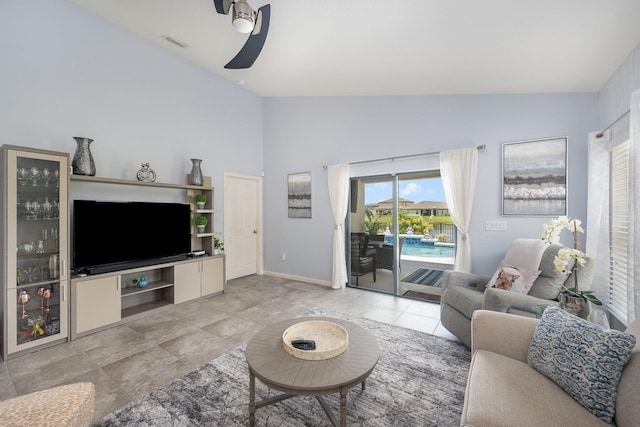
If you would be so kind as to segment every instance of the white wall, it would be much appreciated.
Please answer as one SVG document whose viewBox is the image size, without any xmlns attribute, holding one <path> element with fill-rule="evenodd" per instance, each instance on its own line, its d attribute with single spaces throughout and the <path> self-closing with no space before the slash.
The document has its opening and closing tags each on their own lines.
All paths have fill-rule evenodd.
<svg viewBox="0 0 640 427">
<path fill-rule="evenodd" d="M 62 0 L 33 1 L 3 0 L 0 6 L 0 144 L 22 145 L 74 153 L 76 145 L 72 136 L 93 137 L 92 151 L 99 176 L 134 179 L 143 162 L 150 162 L 159 182 L 186 182 L 185 174 L 190 173 L 192 157 L 202 158 L 202 171 L 213 178 L 216 206 L 222 207 L 223 175 L 225 171 L 259 175 L 262 170 L 262 98 L 203 70 Z M 99 200 L 109 189 L 99 186 L 81 190 Z M 222 218 L 216 218 L 215 229 L 222 231 Z M 122 195 L 123 198 L 140 198 L 145 195 Z"/>
<path fill-rule="evenodd" d="M 511 240 L 518 237 L 538 238 L 542 224 L 549 218 L 535 217 L 501 217 L 501 143 L 560 136 L 569 136 L 569 216 L 586 219 L 586 134 L 598 127 L 596 94 L 559 94 L 555 95 L 503 95 L 380 97 L 268 98 L 264 103 L 265 224 L 265 270 L 329 281 L 331 277 L 332 220 L 329 205 L 326 172 L 322 165 L 442 150 L 486 144 L 487 150 L 479 155 L 478 178 L 471 232 L 473 271 L 489 275 L 494 271 Z M 287 173 L 312 171 L 313 199 L 313 219 L 288 219 L 287 214 L 286 189 Z M 504 220 L 507 224 L 507 232 L 488 232 L 484 230 L 484 220 Z M 280 259 L 281 252 L 287 252 L 286 262 Z"/>
</svg>

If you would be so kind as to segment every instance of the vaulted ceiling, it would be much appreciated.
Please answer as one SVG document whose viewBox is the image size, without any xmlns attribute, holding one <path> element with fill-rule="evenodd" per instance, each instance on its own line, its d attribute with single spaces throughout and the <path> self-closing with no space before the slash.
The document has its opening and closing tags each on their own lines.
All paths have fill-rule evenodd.
<svg viewBox="0 0 640 427">
<path fill-rule="evenodd" d="M 253 67 L 243 70 L 229 70 L 222 68 L 241 48 L 248 37 L 233 30 L 230 16 L 217 14 L 212 0 L 68 0 L 73 3 L 106 20 L 223 78 L 241 85 L 261 96 L 335 96 L 598 92 L 640 41 L 640 1 L 632 0 L 272 0 L 270 28 L 265 46 Z M 183 49 L 164 39 L 163 35 L 169 35 L 189 45 Z M 255 10 L 269 1 L 247 0 Z"/>
</svg>

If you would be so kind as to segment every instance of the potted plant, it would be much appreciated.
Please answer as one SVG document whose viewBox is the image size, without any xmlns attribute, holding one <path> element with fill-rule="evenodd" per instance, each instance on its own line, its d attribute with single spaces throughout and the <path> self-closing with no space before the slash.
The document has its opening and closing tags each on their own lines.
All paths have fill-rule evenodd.
<svg viewBox="0 0 640 427">
<path fill-rule="evenodd" d="M 204 216 L 199 216 L 195 218 L 195 222 L 197 229 L 198 233 L 203 233 L 205 232 L 205 228 L 208 223 L 208 219 Z"/>
<path fill-rule="evenodd" d="M 196 202 L 197 209 L 204 209 L 207 199 L 206 195 L 202 194 L 196 194 L 194 198 L 195 204 Z"/>
<path fill-rule="evenodd" d="M 567 229 L 572 232 L 573 236 L 574 248 L 561 248 L 554 259 L 556 270 L 565 274 L 573 274 L 574 282 L 574 286 L 570 288 L 562 286 L 559 296 L 560 307 L 580 317 L 587 318 L 591 310 L 589 304 L 602 305 L 602 302 L 594 295 L 592 291 L 579 289 L 578 271 L 582 267 L 584 267 L 586 254 L 578 249 L 578 232 L 584 233 L 584 229 L 581 226 L 581 221 L 577 219 L 570 219 L 564 215 L 556 219 L 552 219 L 547 223 L 543 225 L 543 229 L 541 235 L 542 240 L 549 244 L 559 243 L 559 235 L 563 229 Z"/>
<path fill-rule="evenodd" d="M 221 241 L 216 237 L 214 237 L 214 254 L 217 255 L 223 252 L 224 250 L 224 243 Z"/>
</svg>

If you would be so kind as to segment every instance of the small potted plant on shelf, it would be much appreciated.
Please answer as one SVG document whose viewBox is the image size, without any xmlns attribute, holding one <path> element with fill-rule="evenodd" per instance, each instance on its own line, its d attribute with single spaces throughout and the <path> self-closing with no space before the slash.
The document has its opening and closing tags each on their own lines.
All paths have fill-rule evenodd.
<svg viewBox="0 0 640 427">
<path fill-rule="evenodd" d="M 208 223 L 208 219 L 204 216 L 199 216 L 195 218 L 195 223 L 197 228 L 197 232 L 199 233 L 203 233 L 205 232 L 205 228 Z"/>
<path fill-rule="evenodd" d="M 217 255 L 223 252 L 224 250 L 224 243 L 221 241 L 216 237 L 214 237 L 214 254 Z"/>
<path fill-rule="evenodd" d="M 194 200 L 196 204 L 197 209 L 204 209 L 207 199 L 206 195 L 202 194 L 197 194 L 196 196 L 195 194 Z"/>
</svg>

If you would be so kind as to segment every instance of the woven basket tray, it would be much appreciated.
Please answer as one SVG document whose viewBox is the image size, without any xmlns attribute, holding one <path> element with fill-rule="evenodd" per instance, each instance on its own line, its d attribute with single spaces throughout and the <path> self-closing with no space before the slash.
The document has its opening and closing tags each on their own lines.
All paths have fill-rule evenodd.
<svg viewBox="0 0 640 427">
<path fill-rule="evenodd" d="M 283 346 L 286 352 L 295 357 L 306 360 L 323 360 L 332 358 L 337 356 L 344 352 L 348 345 L 348 332 L 341 326 L 331 322 L 330 321 L 303 321 L 293 325 L 286 329 L 282 336 Z M 316 350 L 301 350 L 296 348 L 291 345 L 291 341 L 299 339 L 314 340 L 316 344 Z"/>
</svg>

